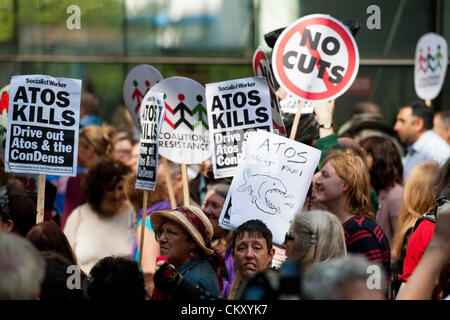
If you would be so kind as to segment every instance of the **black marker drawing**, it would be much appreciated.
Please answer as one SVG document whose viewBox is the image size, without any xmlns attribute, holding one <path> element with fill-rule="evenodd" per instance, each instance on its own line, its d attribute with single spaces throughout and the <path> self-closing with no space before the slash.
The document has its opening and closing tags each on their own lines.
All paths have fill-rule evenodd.
<svg viewBox="0 0 450 320">
<path fill-rule="evenodd" d="M 292 199 L 293 195 L 286 196 L 287 191 L 285 186 L 279 179 L 268 176 L 270 175 L 260 174 L 252 175 L 251 169 L 245 168 L 243 177 L 246 182 L 236 190 L 242 193 L 249 189 L 249 193 L 252 197 L 252 203 L 256 205 L 258 209 L 266 213 L 273 215 L 281 213 L 280 206 L 286 205 L 293 209 L 293 203 L 283 203 L 285 198 Z"/>
</svg>

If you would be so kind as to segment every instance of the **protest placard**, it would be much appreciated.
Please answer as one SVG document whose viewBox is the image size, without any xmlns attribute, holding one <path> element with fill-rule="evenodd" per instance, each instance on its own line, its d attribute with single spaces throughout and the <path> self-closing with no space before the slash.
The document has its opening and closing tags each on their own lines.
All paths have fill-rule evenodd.
<svg viewBox="0 0 450 320">
<path fill-rule="evenodd" d="M 12 172 L 47 174 L 65 176 L 76 176 L 81 88 L 81 79 L 57 78 L 46 75 L 24 75 L 12 77 L 10 85 L 10 97 L 5 157 L 5 171 Z"/>
<path fill-rule="evenodd" d="M 149 89 L 162 80 L 163 80 L 163 76 L 161 74 L 155 67 L 145 64 L 137 66 L 130 70 L 125 79 L 123 87 L 123 98 L 126 106 L 137 129 L 140 130 L 140 118 L 139 109 L 145 96 Z"/>
<path fill-rule="evenodd" d="M 159 151 L 161 155 L 168 159 L 177 163 L 188 164 L 198 164 L 210 157 L 209 144 L 209 128 L 206 116 L 205 99 L 205 88 L 199 83 L 191 79 L 184 77 L 172 77 L 163 80 L 150 89 L 150 92 L 161 92 L 165 94 L 164 107 L 165 105 L 165 114 L 159 138 Z"/>
<path fill-rule="evenodd" d="M 276 95 L 276 91 L 273 76 L 271 71 L 270 62 L 265 53 L 261 48 L 257 48 L 254 54 L 253 59 L 253 70 L 255 76 L 260 76 L 265 77 L 268 83 L 270 92 L 271 100 L 272 113 L 273 129 L 275 133 L 285 136 L 287 134 L 280 109 L 278 98 Z"/>
<path fill-rule="evenodd" d="M 262 130 L 248 133 L 248 139 L 244 147 L 244 155 L 243 160 L 239 165 L 226 199 L 219 220 L 219 225 L 224 228 L 233 230 L 246 221 L 253 219 L 263 220 L 272 232 L 274 243 L 279 245 L 283 243 L 285 234 L 288 230 L 294 214 L 301 211 L 304 202 L 316 168 L 320 159 L 321 152 L 317 149 L 290 139 Z"/>
<path fill-rule="evenodd" d="M 348 28 L 338 20 L 327 15 L 319 14 L 313 14 L 298 19 L 285 29 L 278 38 L 275 44 L 272 56 L 272 63 L 274 74 L 279 84 L 289 93 L 304 101 L 310 100 L 315 102 L 332 100 L 343 94 L 351 85 L 356 77 L 359 66 L 359 55 L 356 43 Z"/>
<path fill-rule="evenodd" d="M 242 153 L 242 145 L 246 139 L 249 132 L 260 129 L 272 132 L 273 128 L 270 93 L 267 81 L 264 77 L 253 77 L 206 84 L 206 96 L 208 112 L 208 121 L 210 125 L 210 133 L 212 160 L 213 171 L 215 179 L 234 176 Z"/>
<path fill-rule="evenodd" d="M 434 33 L 427 33 L 420 38 L 417 44 L 415 54 L 415 62 L 414 83 L 417 96 L 427 101 L 436 98 L 441 90 L 445 77 L 447 66 L 448 55 L 447 50 L 447 42 L 442 36 Z"/>
<path fill-rule="evenodd" d="M 139 155 L 136 184 L 135 185 L 136 189 L 150 190 L 154 190 L 156 185 L 158 162 L 158 139 L 160 131 L 159 127 L 161 123 L 164 105 L 163 93 L 148 92 L 145 96 L 140 109 L 140 120 L 141 126 Z"/>
</svg>

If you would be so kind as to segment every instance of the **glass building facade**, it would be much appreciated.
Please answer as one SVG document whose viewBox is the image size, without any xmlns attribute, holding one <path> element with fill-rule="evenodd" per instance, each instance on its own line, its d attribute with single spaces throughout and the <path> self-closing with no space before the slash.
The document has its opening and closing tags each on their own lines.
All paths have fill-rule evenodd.
<svg viewBox="0 0 450 320">
<path fill-rule="evenodd" d="M 361 27 L 355 38 L 358 45 L 360 56 L 360 66 L 358 76 L 352 87 L 336 101 L 335 119 L 337 127 L 349 118 L 351 109 L 356 102 L 371 101 L 379 105 L 387 123 L 393 124 L 399 106 L 418 99 L 414 89 L 414 54 L 418 39 L 427 32 L 437 32 L 450 41 L 450 24 L 445 24 L 445 17 L 450 15 L 450 2 L 437 0 L 206 0 L 0 0 L 0 87 L 7 85 L 11 76 L 21 74 L 47 74 L 57 77 L 82 78 L 84 87 L 98 96 L 101 103 L 100 116 L 106 121 L 114 124 L 114 114 L 123 107 L 122 86 L 128 71 L 138 64 L 150 64 L 157 68 L 165 78 L 173 76 L 186 76 L 204 84 L 213 82 L 253 76 L 251 63 L 254 51 L 260 44 L 270 56 L 271 50 L 264 41 L 264 34 L 288 25 L 300 17 L 315 13 L 329 14 L 342 21 L 357 21 Z M 447 79 L 440 94 L 432 103 L 434 110 L 450 109 L 450 84 Z M 368 24 L 374 12 L 367 9 L 374 4 L 379 8 L 380 29 L 369 29 Z M 73 15 L 79 9 L 79 29 L 70 27 L 76 22 Z"/>
</svg>

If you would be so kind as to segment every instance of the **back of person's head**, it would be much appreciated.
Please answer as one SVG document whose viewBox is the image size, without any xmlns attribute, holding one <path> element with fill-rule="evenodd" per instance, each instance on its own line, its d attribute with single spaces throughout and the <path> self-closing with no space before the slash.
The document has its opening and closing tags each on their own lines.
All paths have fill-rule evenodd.
<svg viewBox="0 0 450 320">
<path fill-rule="evenodd" d="M 24 237 L 27 235 L 28 231 L 32 228 L 36 221 L 36 205 L 30 197 L 23 193 L 13 193 L 9 194 L 6 187 L 0 187 L 0 219 L 9 232 L 14 232 Z"/>
<path fill-rule="evenodd" d="M 379 106 L 372 102 L 368 101 L 362 101 L 354 104 L 352 111 L 353 114 L 358 114 L 367 113 L 377 115 L 382 115 L 382 113 L 379 107 Z"/>
<path fill-rule="evenodd" d="M 431 130 L 433 127 L 433 112 L 431 108 L 427 106 L 424 102 L 420 101 L 415 101 L 404 107 L 411 107 L 412 111 L 412 115 L 422 119 L 423 121 L 423 126 L 424 130 Z"/>
<path fill-rule="evenodd" d="M 341 256 L 346 254 L 346 248 L 344 231 L 340 220 L 333 214 L 327 211 L 321 210 L 310 210 L 312 211 L 301 212 L 296 214 L 291 224 L 291 228 L 296 235 L 292 243 L 292 252 L 295 255 L 289 258 L 297 260 L 301 269 L 304 270 L 311 265 L 322 261 L 326 261 L 335 257 Z"/>
<path fill-rule="evenodd" d="M 385 298 L 383 294 L 385 283 L 383 280 L 385 277 L 383 269 L 380 265 L 368 261 L 364 256 L 350 254 L 345 256 L 335 258 L 325 262 L 319 263 L 314 265 L 303 274 L 301 289 L 301 298 L 307 300 L 381 300 Z"/>
<path fill-rule="evenodd" d="M 213 184 L 208 185 L 207 189 L 208 191 L 212 190 L 217 194 L 223 198 L 226 199 L 230 187 L 231 186 L 225 183 L 215 183 Z"/>
<path fill-rule="evenodd" d="M 322 167 L 330 162 L 336 173 L 348 186 L 347 191 L 345 191 L 345 204 L 346 208 L 352 214 L 360 216 L 366 215 L 372 211 L 370 200 L 370 175 L 366 164 L 363 159 L 350 149 L 345 150 L 334 150 L 323 160 Z"/>
<path fill-rule="evenodd" d="M 63 231 L 61 230 L 55 222 L 51 221 L 45 221 L 40 223 L 33 226 L 25 237 L 40 251 L 51 251 L 60 254 L 72 264 L 75 265 L 77 264 L 76 259 L 69 242 Z"/>
<path fill-rule="evenodd" d="M 125 177 L 125 181 L 124 186 L 125 193 L 128 199 L 133 206 L 136 212 L 139 212 L 142 208 L 144 193 L 144 189 L 137 189 L 135 186 L 137 177 L 135 172 L 131 172 Z M 156 185 L 154 191 L 148 193 L 147 202 L 147 208 L 158 202 L 164 201 L 168 201 L 169 197 L 167 193 L 167 189 L 166 182 L 162 179 L 157 179 Z"/>
<path fill-rule="evenodd" d="M 272 233 L 265 223 L 260 220 L 256 219 L 252 219 L 245 222 L 238 227 L 233 233 L 232 248 L 234 248 L 237 239 L 241 239 L 243 237 L 247 234 L 252 237 L 261 237 L 266 240 L 268 252 L 272 249 Z"/>
<path fill-rule="evenodd" d="M 89 114 L 98 115 L 99 111 L 99 102 L 98 98 L 93 95 L 92 93 L 86 91 L 81 94 L 80 109 L 81 109 L 83 114 L 85 115 Z"/>
<path fill-rule="evenodd" d="M 45 270 L 45 262 L 39 251 L 28 241 L 21 236 L 11 233 L 0 233 L 0 300 L 26 300 L 37 299 L 39 296 L 41 285 L 44 278 Z"/>
<path fill-rule="evenodd" d="M 88 298 L 91 300 L 144 300 L 146 296 L 145 284 L 143 275 L 139 268 L 137 263 L 126 257 L 105 257 L 96 263 L 96 265 L 90 270 L 90 280 L 87 288 Z"/>
<path fill-rule="evenodd" d="M 86 300 L 82 286 L 86 278 L 79 268 L 63 256 L 61 254 L 51 251 L 44 251 L 40 253 L 45 260 L 46 264 L 45 278 L 42 283 L 41 288 L 40 300 L 61 300 L 65 301 L 72 300 Z"/>
<path fill-rule="evenodd" d="M 409 173 L 405 180 L 401 206 L 396 230 L 393 241 L 392 251 L 392 255 L 398 259 L 400 258 L 405 235 L 409 229 L 413 227 L 417 220 L 425 213 L 433 210 L 439 189 L 440 169 L 438 163 L 431 160 L 427 160 L 418 163 Z"/>
<path fill-rule="evenodd" d="M 80 142 L 85 144 L 85 145 L 93 147 L 96 154 L 101 157 L 105 156 L 109 156 L 113 154 L 114 147 L 113 138 L 115 133 L 115 129 L 113 127 L 109 126 L 90 125 L 90 126 L 85 127 L 80 130 Z"/>
<path fill-rule="evenodd" d="M 371 181 L 371 184 L 377 192 L 385 188 L 394 186 L 395 183 L 402 184 L 403 180 L 403 167 L 400 156 L 394 143 L 391 138 L 380 136 L 371 136 L 373 137 L 368 137 L 361 141 L 361 145 L 365 150 L 373 159 L 371 168 L 369 169 Z"/>
</svg>

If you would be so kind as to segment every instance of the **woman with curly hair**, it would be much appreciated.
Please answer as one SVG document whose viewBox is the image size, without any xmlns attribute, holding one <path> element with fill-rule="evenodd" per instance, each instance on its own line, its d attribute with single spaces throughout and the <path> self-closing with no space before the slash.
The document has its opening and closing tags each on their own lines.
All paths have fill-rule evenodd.
<svg viewBox="0 0 450 320">
<path fill-rule="evenodd" d="M 76 208 L 69 217 L 65 226 L 64 231 L 77 258 L 79 267 L 87 274 L 95 263 L 104 257 L 114 255 L 130 255 L 135 235 L 136 214 L 133 207 L 126 198 L 124 190 L 124 178 L 131 170 L 119 161 L 110 158 L 106 158 L 99 161 L 90 168 L 83 180 L 81 187 L 86 203 Z"/>
<path fill-rule="evenodd" d="M 96 162 L 106 157 L 112 156 L 114 146 L 113 141 L 113 137 L 115 133 L 115 129 L 110 126 L 105 126 L 91 125 L 80 130 L 78 145 L 78 165 L 81 169 L 77 173 L 76 177 L 71 177 L 67 180 L 66 193 L 64 200 L 64 205 L 63 214 L 61 222 L 61 229 L 63 229 L 68 218 L 74 209 L 85 202 L 82 195 L 81 186 L 81 182 L 86 172 L 85 171 Z"/>
</svg>

